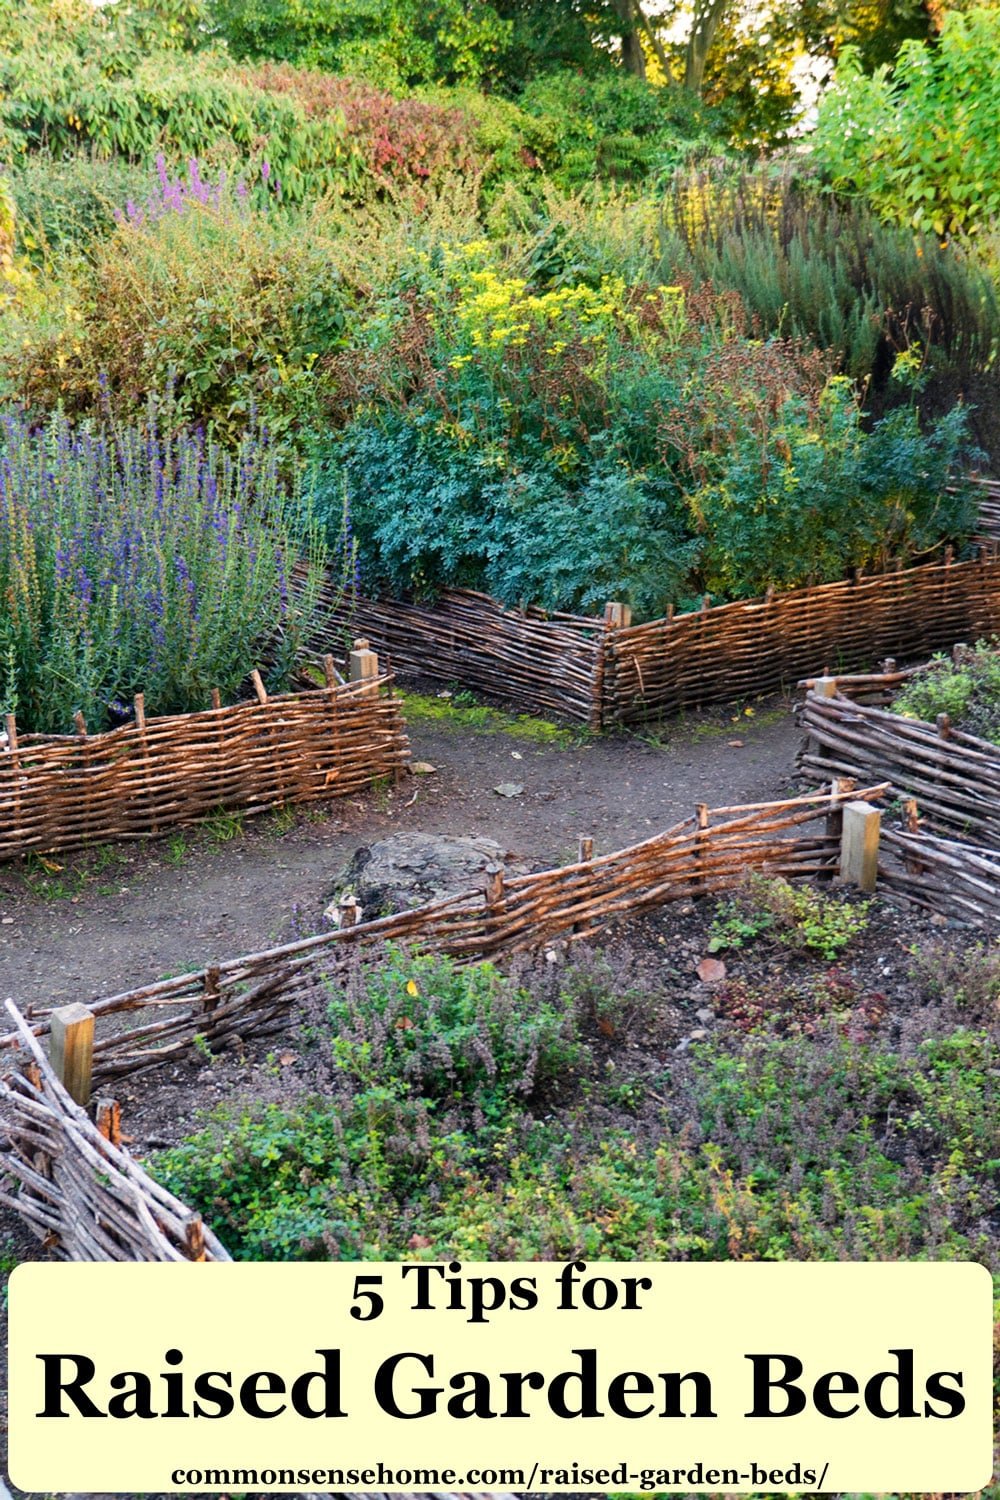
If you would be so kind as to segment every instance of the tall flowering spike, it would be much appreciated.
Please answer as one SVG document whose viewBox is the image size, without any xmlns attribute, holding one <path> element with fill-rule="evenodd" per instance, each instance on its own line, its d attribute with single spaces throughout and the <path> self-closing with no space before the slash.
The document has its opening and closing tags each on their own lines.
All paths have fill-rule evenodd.
<svg viewBox="0 0 1000 1500">
<path fill-rule="evenodd" d="M 143 689 L 151 712 L 198 708 L 216 683 L 230 696 L 238 691 L 248 653 L 265 655 L 280 625 L 287 641 L 300 638 L 305 623 L 300 592 L 292 586 L 288 561 L 303 549 L 289 529 L 289 511 L 271 456 L 252 433 L 232 459 L 202 433 L 170 432 L 153 406 L 144 428 L 107 424 L 92 434 L 55 417 L 44 430 L 33 430 L 22 415 L 0 415 L 0 595 L 9 621 L 17 610 L 16 662 L 7 675 L 16 690 L 19 720 L 27 731 L 69 730 L 78 707 L 96 729 L 109 722 L 113 706 Z"/>
</svg>

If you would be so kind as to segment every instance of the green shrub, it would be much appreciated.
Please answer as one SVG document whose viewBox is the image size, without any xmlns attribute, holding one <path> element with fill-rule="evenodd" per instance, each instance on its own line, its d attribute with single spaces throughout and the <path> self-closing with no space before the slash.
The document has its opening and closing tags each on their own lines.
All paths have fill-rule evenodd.
<svg viewBox="0 0 1000 1500">
<path fill-rule="evenodd" d="M 257 411 L 278 441 L 317 415 L 315 363 L 344 343 L 350 307 L 357 295 L 339 273 L 328 236 L 321 231 L 321 214 L 297 216 L 244 209 L 231 186 L 219 204 L 192 202 L 182 211 L 171 208 L 156 217 L 137 211 L 137 223 L 122 219 L 110 236 L 94 245 L 60 325 L 48 326 L 52 298 L 47 299 L 40 336 L 33 330 L 20 345 L 15 333 L 4 361 L 8 380 L 35 405 L 64 404 L 81 412 L 93 409 L 101 400 L 101 382 L 106 380 L 120 411 L 140 410 L 149 396 L 172 380 L 177 418 L 213 425 L 218 435 L 236 443 Z M 16 326 L 17 309 L 7 314 Z"/>
<path fill-rule="evenodd" d="M 338 408 L 350 415 L 344 434 L 327 449 L 323 485 L 337 517 L 344 479 L 351 495 L 366 586 L 421 593 L 449 584 L 484 588 L 510 604 L 528 600 L 553 608 L 591 610 L 609 597 L 623 598 L 647 618 L 706 590 L 730 598 L 839 578 L 851 567 L 882 567 L 889 558 L 925 553 L 947 538 L 967 536 L 973 520 L 972 498 L 959 481 L 969 456 L 960 409 L 923 434 L 912 408 L 894 412 L 866 433 L 848 380 L 829 377 L 822 356 L 793 342 L 753 338 L 739 297 L 706 287 L 625 285 L 620 278 L 536 286 L 514 274 L 487 240 L 420 251 L 396 284 L 395 312 L 366 324 L 364 356 L 343 358 L 338 368 Z"/>
<path fill-rule="evenodd" d="M 295 63 L 309 68 L 366 78 L 392 88 L 462 82 L 476 83 L 490 75 L 509 35 L 510 27 L 489 3 L 470 5 L 458 0 L 294 0 L 208 0 L 211 19 L 235 56 Z"/>
<path fill-rule="evenodd" d="M 401 1099 L 418 1098 L 433 1105 L 455 1103 L 495 1125 L 504 1119 L 517 1100 L 528 1101 L 546 1086 L 565 1078 L 587 1061 L 573 1011 L 515 986 L 487 962 L 460 969 L 450 959 L 389 948 L 379 964 L 367 966 L 344 990 L 336 990 L 329 1006 L 334 1061 L 360 1088 L 385 1087 Z"/>
<path fill-rule="evenodd" d="M 832 86 L 823 96 L 811 145 L 814 160 L 837 191 L 864 195 L 885 219 L 941 236 L 978 231 L 1000 215 L 1000 104 L 995 82 L 1000 68 L 1000 33 L 994 8 L 983 6 L 966 13 L 950 9 L 933 44 L 910 40 L 901 46 L 894 68 L 882 67 L 866 77 L 854 48 L 843 48 Z"/>
<path fill-rule="evenodd" d="M 840 578 L 854 567 L 882 571 L 893 558 L 910 558 L 931 552 L 950 536 L 967 536 L 975 524 L 975 502 L 963 479 L 969 463 L 965 411 L 956 407 L 925 433 L 912 407 L 891 412 L 865 433 L 854 392 L 845 378 L 837 376 L 827 384 L 812 421 L 801 397 L 786 401 L 766 431 L 752 405 L 732 410 L 743 419 L 729 424 L 728 444 L 710 457 L 711 478 L 688 495 L 688 503 L 705 541 L 703 569 L 708 590 L 729 597 L 762 594 L 770 585 L 782 589 Z"/>
<path fill-rule="evenodd" d="M 71 4 L 64 10 L 27 5 L 27 18 L 0 48 L 0 118 L 14 162 L 38 150 L 54 157 L 86 151 L 98 157 L 150 163 L 161 151 L 171 160 L 221 153 L 248 162 L 268 159 L 285 202 L 353 189 L 364 175 L 363 163 L 347 142 L 342 118 L 338 113 L 311 120 L 297 100 L 271 94 L 248 83 L 224 54 L 207 50 L 186 54 L 130 27 L 130 10 L 119 6 L 95 7 Z"/>
<path fill-rule="evenodd" d="M 138 198 L 148 188 L 149 170 L 120 159 L 103 160 L 84 151 L 55 157 L 40 152 L 23 158 L 8 180 L 19 210 L 19 244 L 32 260 L 53 262 L 61 254 L 87 248 L 93 241 L 113 230 L 116 214 L 131 196 Z"/>
<path fill-rule="evenodd" d="M 570 191 L 594 182 L 635 183 L 667 173 L 687 160 L 723 151 L 722 133 L 711 112 L 687 91 L 655 86 L 618 69 L 596 77 L 569 70 L 535 76 L 527 85 L 518 100 L 521 109 L 548 122 L 552 136 L 552 152 L 546 163 L 555 182 Z"/>
<path fill-rule="evenodd" d="M 988 267 L 972 251 L 955 244 L 941 246 L 937 237 L 882 223 L 864 201 L 836 199 L 819 193 L 816 184 L 785 168 L 719 172 L 716 165 L 708 172 L 677 174 L 661 210 L 662 279 L 686 276 L 738 292 L 763 332 L 805 339 L 837 353 L 844 373 L 875 388 L 876 404 L 907 397 L 902 385 L 893 393 L 889 374 L 898 355 L 913 348 L 921 358 L 922 390 L 948 380 L 965 389 L 975 375 L 990 368 L 1000 347 L 1000 307 Z"/>
<path fill-rule="evenodd" d="M 1000 745 L 1000 645 L 984 641 L 952 658 L 939 655 L 923 670 L 909 680 L 893 702 L 893 711 L 908 717 L 934 722 L 940 714 L 947 714 L 956 726 L 968 733 Z"/>
</svg>

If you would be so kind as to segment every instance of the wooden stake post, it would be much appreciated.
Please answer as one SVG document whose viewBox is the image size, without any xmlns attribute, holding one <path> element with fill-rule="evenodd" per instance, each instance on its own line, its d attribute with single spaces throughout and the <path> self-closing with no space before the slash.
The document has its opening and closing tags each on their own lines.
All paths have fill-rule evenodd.
<svg viewBox="0 0 1000 1500">
<path fill-rule="evenodd" d="M 356 682 L 367 683 L 379 677 L 379 663 L 377 653 L 371 650 L 367 639 L 362 638 L 354 641 L 352 650 L 350 654 L 350 682 Z"/>
<path fill-rule="evenodd" d="M 54 1010 L 50 1018 L 51 1036 L 50 1054 L 53 1070 L 72 1099 L 83 1107 L 90 1102 L 94 1033 L 94 1015 L 85 1005 L 74 1003 Z"/>
<path fill-rule="evenodd" d="M 874 891 L 876 886 L 881 818 L 880 811 L 866 802 L 854 802 L 846 805 L 843 811 L 843 823 L 840 860 L 840 878 L 866 892 Z"/>
</svg>

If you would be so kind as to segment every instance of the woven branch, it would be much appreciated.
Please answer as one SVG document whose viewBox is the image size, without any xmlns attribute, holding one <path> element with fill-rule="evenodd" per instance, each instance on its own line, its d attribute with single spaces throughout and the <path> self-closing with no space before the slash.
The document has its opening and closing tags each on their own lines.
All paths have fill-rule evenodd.
<svg viewBox="0 0 1000 1500">
<path fill-rule="evenodd" d="M 201 1220 L 147 1174 L 121 1148 L 104 1139 L 85 1111 L 67 1095 L 15 1004 L 5 1002 L 19 1042 L 30 1061 L 27 1073 L 10 1071 L 0 1082 L 9 1146 L 4 1157 L 4 1174 L 18 1186 L 16 1196 L 0 1187 L 0 1200 L 23 1216 L 38 1235 L 62 1257 L 77 1261 L 138 1261 L 229 1260 L 227 1252 Z"/>
<path fill-rule="evenodd" d="M 900 896 L 913 905 L 963 923 L 991 930 L 1000 929 L 1000 851 L 931 835 L 923 831 L 913 833 L 893 828 L 883 828 L 879 878 L 881 886 L 890 894 Z"/>
<path fill-rule="evenodd" d="M 979 536 L 986 541 L 1000 541 L 1000 480 L 977 477 L 972 481 L 978 488 Z"/>
<path fill-rule="evenodd" d="M 534 712 L 549 713 L 601 727 L 594 717 L 600 705 L 594 687 L 600 664 L 604 620 L 560 614 L 548 615 L 534 607 L 523 612 L 508 610 L 487 595 L 465 590 L 445 590 L 432 607 L 396 601 L 381 602 L 359 598 L 338 604 L 331 595 L 325 612 L 353 635 L 366 636 L 397 673 L 444 683 L 458 682 L 467 688 L 513 702 Z"/>
<path fill-rule="evenodd" d="M 928 825 L 947 834 L 957 834 L 988 849 L 1000 850 L 1000 749 L 989 742 L 950 728 L 944 736 L 934 724 L 904 718 L 880 708 L 861 705 L 840 695 L 828 699 L 809 692 L 799 718 L 806 737 L 797 761 L 799 771 L 809 782 L 822 783 L 838 776 L 887 781 L 897 794 L 915 798 Z"/>
<path fill-rule="evenodd" d="M 886 655 L 909 659 L 1000 631 L 1000 559 L 984 548 L 978 560 L 956 564 L 947 561 L 849 582 L 838 582 L 753 601 L 740 601 L 613 632 L 606 683 L 605 722 L 629 723 L 684 708 L 776 691 L 824 665 L 845 673 Z"/>
<path fill-rule="evenodd" d="M 149 718 L 95 736 L 19 736 L 9 719 L 7 744 L 0 754 L 0 859 L 8 859 L 32 850 L 49 851 L 116 839 L 144 838 L 193 823 L 220 809 L 239 809 L 249 816 L 283 805 L 350 795 L 381 776 L 398 772 L 409 760 L 408 742 L 398 702 L 378 690 L 392 680 L 387 675 L 370 681 L 271 697 L 184 715 Z"/>
</svg>

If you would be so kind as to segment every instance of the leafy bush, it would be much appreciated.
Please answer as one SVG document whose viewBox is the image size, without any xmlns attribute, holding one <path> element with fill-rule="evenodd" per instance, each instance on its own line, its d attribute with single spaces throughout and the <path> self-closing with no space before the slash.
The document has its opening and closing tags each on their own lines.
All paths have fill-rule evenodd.
<svg viewBox="0 0 1000 1500">
<path fill-rule="evenodd" d="M 591 77 L 577 70 L 566 70 L 533 77 L 519 98 L 520 108 L 549 122 L 552 133 L 552 151 L 548 162 L 554 182 L 571 190 L 594 182 L 635 183 L 670 172 L 673 168 L 696 157 L 719 153 L 724 149 L 721 131 L 710 110 L 687 91 L 655 86 L 621 70 Z"/>
<path fill-rule="evenodd" d="M 361 157 L 370 181 L 365 190 L 371 191 L 390 183 L 425 183 L 451 173 L 483 172 L 487 164 L 485 155 L 476 148 L 474 121 L 465 110 L 411 98 L 398 99 L 385 90 L 359 80 L 272 63 L 263 63 L 243 75 L 252 86 L 273 95 L 290 97 L 301 105 L 310 119 L 336 118 L 343 121 L 347 139 Z"/>
<path fill-rule="evenodd" d="M 731 597 L 840 578 L 852 568 L 884 569 L 892 558 L 910 558 L 931 552 L 948 536 L 967 536 L 976 522 L 974 500 L 963 478 L 968 465 L 965 412 L 957 406 L 925 434 L 912 407 L 898 409 L 880 420 L 866 434 L 854 392 L 844 377 L 835 377 L 826 387 L 811 419 L 802 397 L 784 401 L 767 431 L 754 407 L 756 392 L 742 406 L 734 405 L 726 451 L 716 448 L 709 461 L 711 477 L 687 497 L 697 525 L 705 534 L 704 575 L 708 590 Z"/>
<path fill-rule="evenodd" d="M 514 985 L 488 962 L 460 969 L 448 958 L 410 953 L 390 947 L 381 963 L 364 968 L 343 991 L 335 990 L 329 1009 L 335 1063 L 362 1088 L 387 1087 L 400 1099 L 417 1098 L 432 1104 L 456 1102 L 493 1125 L 502 1120 L 518 1100 L 530 1100 L 546 1085 L 571 1073 L 586 1059 L 573 1012 Z"/>
<path fill-rule="evenodd" d="M 364 354 L 343 356 L 330 371 L 347 428 L 327 452 L 323 491 L 332 495 L 336 516 L 344 477 L 351 492 L 367 586 L 422 592 L 450 583 L 485 588 L 510 604 L 528 600 L 559 609 L 592 609 L 609 597 L 626 598 L 641 615 L 656 615 L 704 590 L 731 597 L 842 577 L 846 569 L 927 551 L 946 537 L 967 535 L 974 514 L 967 488 L 945 493 L 967 462 L 964 416 L 956 410 L 924 436 L 912 409 L 893 413 L 866 434 L 848 381 L 829 378 L 822 356 L 793 342 L 753 338 L 740 298 L 704 287 L 626 284 L 613 275 L 586 282 L 533 285 L 501 263 L 487 240 L 419 252 L 395 287 L 396 311 L 366 325 Z"/>
<path fill-rule="evenodd" d="M 310 567 L 300 589 L 289 588 L 291 570 L 302 552 L 319 556 L 303 496 L 292 501 L 278 480 L 275 460 L 261 436 L 250 433 L 232 457 L 200 433 L 171 436 L 158 431 L 153 411 L 147 427 L 73 428 L 62 415 L 36 430 L 21 416 L 8 412 L 0 428 L 0 596 L 6 604 L 0 622 L 0 705 L 28 732 L 73 732 L 75 712 L 81 711 L 92 733 L 130 716 L 133 694 L 143 690 L 150 714 L 204 709 L 215 686 L 231 701 L 253 666 L 271 661 L 269 677 L 276 688 L 286 684 L 298 647 L 317 622 L 318 567 Z"/>
<path fill-rule="evenodd" d="M 511 30 L 486 0 L 471 5 L 457 0 L 317 0 L 210 0 L 210 15 L 235 56 L 296 63 L 309 68 L 364 77 L 393 87 L 479 81 L 490 74 Z"/>
<path fill-rule="evenodd" d="M 8 179 L 18 210 L 19 223 L 18 244 L 33 260 L 54 262 L 56 257 L 78 249 L 85 249 L 92 241 L 113 229 L 115 212 L 132 196 L 138 197 L 147 186 L 148 170 L 119 159 L 104 160 L 83 151 L 56 158 L 40 152 L 24 158 Z"/>
<path fill-rule="evenodd" d="M 908 717 L 934 722 L 940 714 L 947 714 L 955 724 L 966 732 L 1000 745 L 1000 645 L 983 641 L 951 658 L 939 655 L 923 670 L 909 680 L 893 702 L 893 711 Z"/>
<path fill-rule="evenodd" d="M 363 165 L 346 141 L 342 118 L 335 114 L 312 120 L 294 98 L 273 96 L 245 81 L 225 55 L 209 51 L 187 54 L 168 47 L 149 51 L 148 39 L 130 29 L 128 8 L 70 4 L 65 11 L 29 5 L 29 19 L 0 48 L 0 120 L 15 161 L 40 150 L 53 157 L 87 151 L 98 157 L 150 163 L 160 151 L 173 161 L 217 152 L 249 162 L 268 158 L 285 202 L 353 188 L 363 175 Z"/>
<path fill-rule="evenodd" d="M 356 293 L 340 276 L 328 236 L 320 230 L 320 211 L 300 217 L 256 210 L 238 197 L 239 180 L 231 178 L 218 204 L 183 198 L 184 212 L 163 211 L 163 188 L 157 184 L 158 210 L 144 194 L 106 239 L 95 245 L 59 318 L 60 300 L 46 296 L 36 322 L 15 307 L 8 314 L 14 329 L 2 360 L 8 380 L 32 406 L 64 405 L 84 413 L 99 407 L 105 380 L 120 412 L 140 410 L 149 396 L 174 379 L 175 414 L 179 419 L 214 424 L 217 434 L 236 444 L 256 411 L 264 415 L 273 438 L 281 440 L 302 422 L 316 419 L 315 362 L 343 342 L 348 312 Z M 19 316 L 27 329 L 18 339 Z"/>
<path fill-rule="evenodd" d="M 882 67 L 866 77 L 854 48 L 843 48 L 832 87 L 823 96 L 811 145 L 814 159 L 836 191 L 863 194 L 886 219 L 941 236 L 978 230 L 1000 215 L 1000 104 L 995 83 L 1000 67 L 1000 37 L 994 8 L 983 6 L 966 14 L 950 9 L 933 45 L 911 40 L 902 44 L 894 68 Z"/>
</svg>

